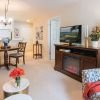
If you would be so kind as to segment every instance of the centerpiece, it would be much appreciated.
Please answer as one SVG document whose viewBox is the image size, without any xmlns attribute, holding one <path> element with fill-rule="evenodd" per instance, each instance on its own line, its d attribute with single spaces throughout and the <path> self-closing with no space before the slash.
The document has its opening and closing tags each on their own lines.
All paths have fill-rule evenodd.
<svg viewBox="0 0 100 100">
<path fill-rule="evenodd" d="M 3 37 L 2 41 L 4 44 L 4 48 L 8 47 L 8 45 L 11 39 L 8 37 L 4 38 Z"/>
<path fill-rule="evenodd" d="M 92 46 L 94 47 L 98 47 L 98 43 L 100 36 L 100 28 L 98 27 L 96 27 L 89 36 L 92 42 Z"/>
<path fill-rule="evenodd" d="M 18 67 L 14 69 L 10 72 L 9 76 L 13 78 L 14 79 L 15 79 L 16 86 L 19 87 L 20 87 L 21 76 L 24 75 L 24 70 L 21 68 Z"/>
</svg>

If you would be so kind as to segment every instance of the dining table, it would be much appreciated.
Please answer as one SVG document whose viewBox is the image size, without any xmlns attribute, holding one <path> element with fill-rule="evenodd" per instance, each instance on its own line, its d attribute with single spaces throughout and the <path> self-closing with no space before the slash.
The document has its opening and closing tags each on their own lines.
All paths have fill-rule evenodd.
<svg viewBox="0 0 100 100">
<path fill-rule="evenodd" d="M 0 47 L 0 52 L 4 52 L 4 64 L 1 64 L 0 66 L 2 66 L 6 67 L 7 70 L 11 69 L 9 67 L 9 58 L 8 51 L 15 51 L 16 49 L 16 51 L 20 48 L 18 47 L 11 46 L 7 47 L 2 47 L 4 46 Z"/>
</svg>

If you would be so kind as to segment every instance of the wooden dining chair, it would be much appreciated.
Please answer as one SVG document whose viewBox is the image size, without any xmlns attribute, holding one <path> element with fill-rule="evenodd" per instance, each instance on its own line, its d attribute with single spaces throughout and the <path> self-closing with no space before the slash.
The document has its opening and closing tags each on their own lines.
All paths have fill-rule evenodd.
<svg viewBox="0 0 100 100">
<path fill-rule="evenodd" d="M 25 52 L 26 46 L 26 42 L 19 42 L 18 45 L 19 49 L 18 49 L 17 53 L 15 53 L 9 54 L 9 66 L 11 64 L 10 61 L 11 63 L 11 58 L 15 58 L 16 60 L 16 65 L 15 63 L 16 68 L 18 63 L 19 63 L 19 58 L 22 57 L 23 57 L 23 62 L 25 65 Z"/>
</svg>

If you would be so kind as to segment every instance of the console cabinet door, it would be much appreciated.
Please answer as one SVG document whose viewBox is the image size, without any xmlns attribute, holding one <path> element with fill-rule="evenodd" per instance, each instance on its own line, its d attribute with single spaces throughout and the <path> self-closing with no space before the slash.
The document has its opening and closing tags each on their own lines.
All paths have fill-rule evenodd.
<svg viewBox="0 0 100 100">
<path fill-rule="evenodd" d="M 92 57 L 83 57 L 83 69 L 89 69 L 96 68 L 97 67 L 96 58 Z"/>
<path fill-rule="evenodd" d="M 62 69 L 62 64 L 63 60 L 62 62 L 63 58 L 63 52 L 59 51 L 56 51 L 55 54 L 55 68 L 60 69 Z"/>
</svg>

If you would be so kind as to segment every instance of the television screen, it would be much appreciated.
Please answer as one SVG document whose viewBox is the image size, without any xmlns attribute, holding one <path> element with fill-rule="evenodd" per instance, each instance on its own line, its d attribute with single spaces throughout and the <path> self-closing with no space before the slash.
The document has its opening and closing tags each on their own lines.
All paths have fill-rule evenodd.
<svg viewBox="0 0 100 100">
<path fill-rule="evenodd" d="M 81 44 L 81 35 L 82 25 L 75 25 L 75 26 L 61 27 L 60 30 L 60 42 L 65 42 L 68 43 L 66 42 L 75 43 Z"/>
</svg>

